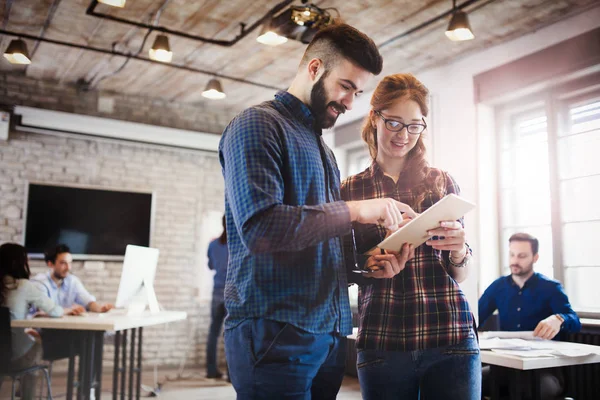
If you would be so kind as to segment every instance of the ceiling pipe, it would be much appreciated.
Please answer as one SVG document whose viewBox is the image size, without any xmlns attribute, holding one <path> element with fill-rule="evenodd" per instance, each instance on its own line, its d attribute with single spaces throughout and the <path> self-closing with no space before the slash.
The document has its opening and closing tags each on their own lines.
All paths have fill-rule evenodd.
<svg viewBox="0 0 600 400">
<path fill-rule="evenodd" d="M 272 90 L 286 90 L 281 88 L 257 82 L 251 81 L 214 72 L 188 66 L 171 63 L 166 64 L 162 62 L 142 57 L 138 55 L 106 49 L 62 41 L 21 33 L 0 29 L 0 34 L 11 36 L 24 39 L 28 39 L 68 47 L 75 48 L 116 56 L 129 58 L 165 67 L 175 68 L 191 72 L 199 73 L 232 81 Z"/>
<path fill-rule="evenodd" d="M 456 11 L 467 7 L 477 3 L 482 0 L 469 0 L 453 8 L 424 22 L 398 35 L 393 37 L 378 45 L 379 49 L 380 48 L 387 46 L 400 39 L 410 35 L 415 32 L 425 28 L 434 23 L 447 17 L 451 15 Z M 489 0 L 484 4 L 487 5 L 495 0 Z"/>
<path fill-rule="evenodd" d="M 94 11 L 98 4 L 98 0 L 93 0 L 86 11 L 87 15 L 108 20 L 164 33 L 170 35 L 177 36 L 189 39 L 226 47 L 230 47 L 234 45 L 264 23 L 269 18 L 294 1 L 295 0 L 285 0 L 279 3 L 269 11 L 262 17 L 247 29 L 245 23 L 241 23 L 241 31 L 236 37 L 231 40 L 219 40 L 190 34 L 182 31 L 174 30 L 161 26 L 157 26 L 114 16 Z"/>
</svg>

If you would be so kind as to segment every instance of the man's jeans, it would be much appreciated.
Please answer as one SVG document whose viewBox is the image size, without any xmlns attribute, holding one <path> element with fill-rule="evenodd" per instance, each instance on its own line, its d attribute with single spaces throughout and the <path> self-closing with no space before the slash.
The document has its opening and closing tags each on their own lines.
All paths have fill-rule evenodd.
<svg viewBox="0 0 600 400">
<path fill-rule="evenodd" d="M 478 344 L 473 332 L 469 338 L 458 344 L 439 348 L 404 352 L 363 350 L 357 354 L 358 373 L 363 399 L 372 400 L 400 399 L 405 400 L 479 400 L 481 396 L 481 364 Z"/>
<path fill-rule="evenodd" d="M 333 334 L 313 334 L 286 323 L 262 319 L 247 319 L 234 328 L 225 330 L 225 339 L 226 355 L 232 383 L 237 393 L 237 400 L 258 399 L 335 399 L 341 385 L 345 368 L 346 338 Z"/>
<path fill-rule="evenodd" d="M 222 293 L 213 293 L 213 297 L 211 305 L 211 322 L 210 326 L 206 352 L 207 375 L 211 376 L 215 376 L 219 373 L 217 365 L 217 346 L 226 313 L 224 302 L 224 297 Z"/>
</svg>

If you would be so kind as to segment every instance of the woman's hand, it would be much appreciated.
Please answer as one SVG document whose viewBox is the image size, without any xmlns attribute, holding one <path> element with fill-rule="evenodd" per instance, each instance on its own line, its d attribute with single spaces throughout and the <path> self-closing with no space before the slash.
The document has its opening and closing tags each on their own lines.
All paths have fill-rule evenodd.
<svg viewBox="0 0 600 400">
<path fill-rule="evenodd" d="M 437 250 L 442 250 L 451 251 L 450 256 L 455 262 L 459 262 L 466 256 L 466 237 L 464 229 L 459 221 L 442 221 L 439 227 L 428 231 L 428 236 L 437 236 L 441 238 L 437 240 L 429 239 L 426 244 Z"/>
</svg>

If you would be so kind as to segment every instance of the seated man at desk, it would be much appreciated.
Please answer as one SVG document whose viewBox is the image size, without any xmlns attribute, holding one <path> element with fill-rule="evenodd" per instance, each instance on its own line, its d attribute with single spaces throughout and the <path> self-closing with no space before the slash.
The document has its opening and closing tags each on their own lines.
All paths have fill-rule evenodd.
<svg viewBox="0 0 600 400">
<path fill-rule="evenodd" d="M 509 257 L 511 274 L 497 279 L 485 290 L 478 303 L 479 313 L 479 324 L 481 327 L 496 309 L 499 314 L 499 327 L 501 331 L 533 331 L 535 336 L 545 339 L 555 339 L 560 332 L 577 332 L 582 328 L 579 319 L 570 304 L 568 298 L 559 282 L 534 271 L 534 265 L 538 260 L 539 256 L 538 252 L 539 244 L 538 239 L 527 233 L 516 233 L 509 238 Z M 563 386 L 561 374 L 545 372 L 540 375 L 541 389 L 544 398 L 553 398 L 562 391 Z"/>
<path fill-rule="evenodd" d="M 56 303 L 63 307 L 71 307 L 75 305 L 79 305 L 92 312 L 101 313 L 108 311 L 115 307 L 111 304 L 101 304 L 97 302 L 95 297 L 88 292 L 79 278 L 70 273 L 72 266 L 73 259 L 69 247 L 63 244 L 59 245 L 45 253 L 45 261 L 50 270 L 45 273 L 38 274 L 31 280 Z"/>
<path fill-rule="evenodd" d="M 104 313 L 115 307 L 110 303 L 102 304 L 97 302 L 95 297 L 88 292 L 80 279 L 71 273 L 73 259 L 68 246 L 64 244 L 60 244 L 45 253 L 45 260 L 49 270 L 45 273 L 37 274 L 31 281 L 55 303 L 64 308 L 73 308 L 98 313 Z M 68 357 L 69 344 L 78 339 L 75 335 L 62 331 L 43 329 L 41 333 L 44 354 L 43 359 L 52 360 Z M 37 312 L 32 308 L 31 312 Z"/>
</svg>

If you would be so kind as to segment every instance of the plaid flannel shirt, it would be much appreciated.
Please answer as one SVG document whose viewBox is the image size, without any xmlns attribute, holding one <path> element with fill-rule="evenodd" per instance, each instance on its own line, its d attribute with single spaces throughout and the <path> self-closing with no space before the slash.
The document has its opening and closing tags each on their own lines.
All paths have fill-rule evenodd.
<svg viewBox="0 0 600 400">
<path fill-rule="evenodd" d="M 248 318 L 262 318 L 285 322 L 312 333 L 337 333 L 345 336 L 352 332 L 351 314 L 348 295 L 346 271 L 343 256 L 342 237 L 351 231 L 349 207 L 339 197 L 340 182 L 339 171 L 332 151 L 324 144 L 320 129 L 314 128 L 314 117 L 307 106 L 288 92 L 278 92 L 274 99 L 248 109 L 237 116 L 227 127 L 220 142 L 219 155 L 225 180 L 225 208 L 229 255 L 229 261 L 225 289 L 225 303 L 228 314 L 224 326 L 229 330 Z"/>
<path fill-rule="evenodd" d="M 359 310 L 360 324 L 357 341 L 357 349 L 393 351 L 409 351 L 436 348 L 458 343 L 467 337 L 473 327 L 473 316 L 465 296 L 458 284 L 448 273 L 449 251 L 440 251 L 424 244 L 415 249 L 415 257 L 407 263 L 405 269 L 391 279 L 369 279 L 349 276 L 349 279 L 359 283 Z M 406 181 L 401 174 L 397 184 L 383 172 L 375 161 L 370 167 L 361 173 L 347 178 L 342 184 L 341 195 L 345 201 L 390 197 L 407 204 L 413 204 L 416 189 L 402 184 Z M 374 247 L 385 237 L 385 229 L 377 225 L 367 225 L 354 223 L 358 252 L 363 253 Z M 445 176 L 445 194 L 459 194 L 460 188 L 448 173 L 437 170 Z M 429 193 L 421 205 L 414 210 L 420 214 L 439 200 L 438 196 Z M 347 238 L 346 241 L 346 255 L 350 252 Z"/>
</svg>

